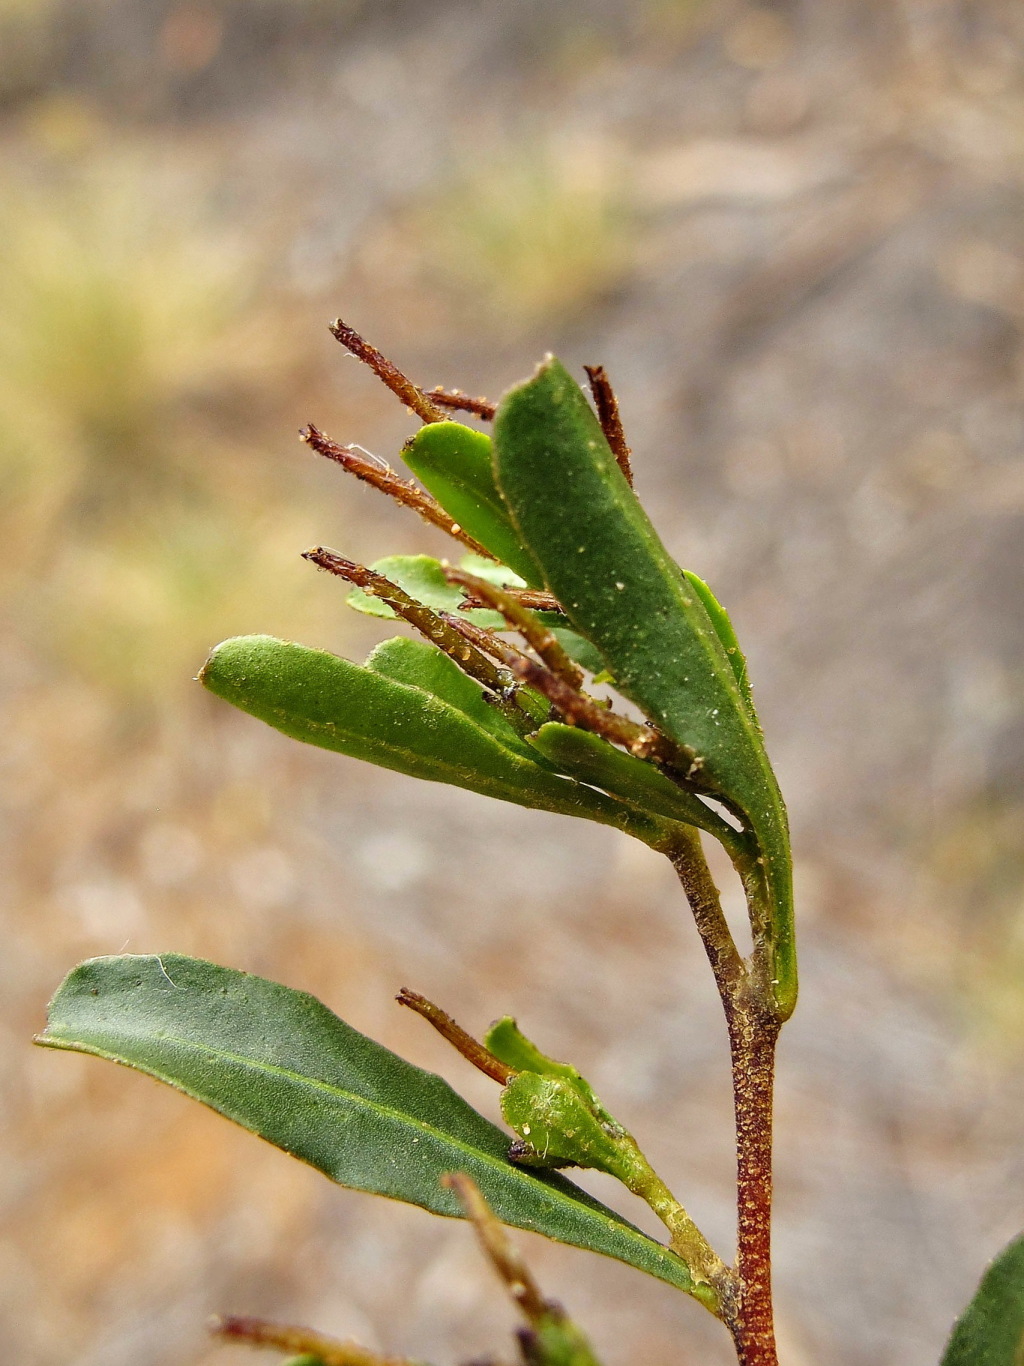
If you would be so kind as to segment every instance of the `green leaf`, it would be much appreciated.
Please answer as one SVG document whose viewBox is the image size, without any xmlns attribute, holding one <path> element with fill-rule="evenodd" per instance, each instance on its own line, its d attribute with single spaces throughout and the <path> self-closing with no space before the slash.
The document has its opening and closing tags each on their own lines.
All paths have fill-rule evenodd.
<svg viewBox="0 0 1024 1366">
<path fill-rule="evenodd" d="M 515 1069 L 574 1081 L 581 1081 L 579 1071 L 570 1064 L 561 1063 L 543 1054 L 536 1045 L 519 1030 L 516 1020 L 510 1016 L 505 1016 L 494 1023 L 484 1037 L 484 1046 L 507 1066 Z M 593 1092 L 587 1087 L 588 1099 L 593 1100 Z"/>
<path fill-rule="evenodd" d="M 529 585 L 538 586 L 541 581 L 539 567 L 523 543 L 513 524 L 495 481 L 492 460 L 492 443 L 488 436 L 453 420 L 423 426 L 402 450 L 402 457 L 407 465 L 451 516 L 477 541 L 491 551 L 501 563 L 511 566 Z"/>
<path fill-rule="evenodd" d="M 599 1106 L 588 1102 L 579 1084 L 590 1090 L 581 1077 L 573 1081 L 521 1071 L 510 1080 L 501 1093 L 500 1101 L 503 1118 L 521 1140 L 510 1153 L 516 1163 L 536 1167 L 557 1167 L 569 1165 L 599 1170 L 625 1181 L 627 1172 L 631 1175 L 632 1141 L 621 1128 L 609 1123 L 611 1117 Z"/>
<path fill-rule="evenodd" d="M 198 677 L 212 692 L 292 738 L 420 778 L 447 783 L 524 806 L 579 816 L 622 829 L 657 848 L 670 834 L 666 822 L 643 815 L 593 789 L 555 774 L 483 699 L 480 689 L 432 645 L 401 638 L 378 648 L 364 667 L 332 654 L 262 635 L 229 639 L 214 650 Z"/>
<path fill-rule="evenodd" d="M 632 804 L 638 809 L 706 830 L 737 854 L 743 852 L 744 836 L 734 829 L 695 795 L 679 787 L 653 765 L 618 749 L 595 734 L 555 722 L 548 722 L 528 738 L 528 743 L 536 749 L 558 770 Z"/>
<path fill-rule="evenodd" d="M 569 1164 L 604 1171 L 622 1180 L 636 1145 L 600 1102 L 590 1085 L 574 1066 L 554 1060 L 541 1052 L 519 1029 L 513 1017 L 505 1017 L 495 1023 L 485 1037 L 485 1047 L 504 1063 L 517 1071 L 502 1090 L 500 1101 L 503 1117 L 521 1140 L 514 1160 L 536 1166 L 563 1166 Z"/>
<path fill-rule="evenodd" d="M 688 583 L 693 587 L 704 607 L 729 660 L 741 694 L 752 717 L 756 722 L 756 715 L 745 655 L 740 647 L 734 628 L 726 610 L 717 599 L 707 583 L 691 571 L 683 569 L 683 574 Z"/>
<path fill-rule="evenodd" d="M 439 649 L 426 641 L 407 637 L 392 637 L 376 646 L 366 660 L 364 668 L 396 683 L 416 689 L 457 710 L 464 717 L 494 737 L 500 745 L 522 755 L 527 752 L 523 742 L 495 706 L 488 702 L 481 686 L 462 672 L 452 660 Z"/>
<path fill-rule="evenodd" d="M 1024 1361 L 1024 1234 L 1008 1245 L 989 1266 L 973 1299 L 956 1324 L 942 1359 L 942 1366 L 1021 1366 Z"/>
<path fill-rule="evenodd" d="M 554 623 L 565 620 L 553 613 L 537 612 L 537 616 L 550 627 L 552 633 L 571 658 L 592 674 L 597 674 L 603 669 L 603 660 L 591 642 L 574 631 Z"/>
<path fill-rule="evenodd" d="M 182 1091 L 348 1187 L 378 1193 L 449 1216 L 462 1216 L 456 1195 L 439 1185 L 442 1173 L 467 1172 L 502 1222 L 621 1260 L 690 1293 L 699 1293 L 681 1259 L 564 1179 L 551 1174 L 531 1175 L 507 1163 L 507 1136 L 472 1109 L 442 1079 L 409 1064 L 348 1026 L 310 995 L 244 973 L 186 957 L 128 955 L 88 960 L 70 973 L 53 998 L 41 1044 L 95 1055 L 138 1069 Z"/>
<path fill-rule="evenodd" d="M 558 597 L 574 629 L 594 644 L 620 690 L 673 739 L 695 752 L 700 779 L 744 816 L 757 840 L 764 884 L 752 907 L 753 933 L 766 952 L 779 1016 L 788 1017 L 795 1004 L 797 987 L 792 918 L 792 875 L 785 809 L 756 724 L 741 693 L 734 669 L 700 595 L 671 559 L 623 475 L 580 388 L 558 361 L 550 357 L 529 381 L 509 392 L 497 410 L 494 445 L 496 480 L 522 538 L 542 567 L 545 587 Z"/>
</svg>

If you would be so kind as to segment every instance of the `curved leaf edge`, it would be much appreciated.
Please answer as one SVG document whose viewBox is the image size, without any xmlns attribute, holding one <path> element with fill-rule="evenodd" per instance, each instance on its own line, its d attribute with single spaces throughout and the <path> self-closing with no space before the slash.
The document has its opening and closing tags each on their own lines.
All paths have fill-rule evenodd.
<svg viewBox="0 0 1024 1366">
<path fill-rule="evenodd" d="M 1024 1359 L 1024 1233 L 1007 1245 L 986 1268 L 974 1296 L 954 1325 L 942 1358 L 941 1366 L 1019 1366 Z"/>
<path fill-rule="evenodd" d="M 363 1042 L 408 1070 L 443 1088 L 477 1122 L 503 1138 L 504 1134 L 465 1102 L 443 1079 L 406 1061 L 346 1024 L 313 995 L 236 969 L 223 968 L 208 961 L 175 954 L 116 955 L 83 960 L 65 976 L 49 1004 L 47 1027 L 33 1038 L 33 1044 L 50 1049 L 97 1057 L 149 1077 L 198 1102 L 342 1185 L 347 1185 L 307 1157 L 260 1133 L 259 1128 L 214 1102 L 194 1094 L 184 1082 L 167 1072 L 87 1041 L 53 1032 L 54 1016 L 64 993 L 72 991 L 83 974 L 107 966 L 116 967 L 145 962 L 156 962 L 161 976 L 173 987 L 183 964 L 275 989 L 325 1015 Z M 717 1297 L 709 1285 L 694 1281 L 685 1262 L 677 1254 L 632 1224 L 629 1220 L 559 1174 L 529 1172 L 493 1157 L 490 1164 L 527 1182 L 545 1187 L 548 1196 L 560 1196 L 636 1243 L 636 1250 L 630 1257 L 550 1232 L 535 1222 L 503 1221 L 514 1227 L 617 1260 L 690 1295 L 717 1317 L 719 1311 Z M 461 1205 L 440 1189 L 431 1202 L 350 1186 L 420 1207 L 443 1217 L 465 1218 Z M 487 1155 L 473 1150 L 474 1161 Z"/>
</svg>

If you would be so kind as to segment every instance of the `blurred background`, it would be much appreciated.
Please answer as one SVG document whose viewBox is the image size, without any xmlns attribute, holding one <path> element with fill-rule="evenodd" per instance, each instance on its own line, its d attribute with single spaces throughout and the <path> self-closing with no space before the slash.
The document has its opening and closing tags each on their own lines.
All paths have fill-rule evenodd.
<svg viewBox="0 0 1024 1366">
<path fill-rule="evenodd" d="M 725 599 L 746 645 L 766 734 L 791 806 L 799 864 L 804 996 L 781 1046 L 777 1225 L 778 1301 L 785 1366 L 927 1366 L 990 1255 L 1024 1224 L 1024 702 L 1021 607 L 1024 600 L 1024 8 L 1011 0 L 593 0 L 580 6 L 531 0 L 0 0 L 0 574 L 4 726 L 0 1336 L 22 1366 L 236 1366 L 246 1353 L 209 1344 L 202 1323 L 214 1311 L 272 1315 L 443 1364 L 506 1349 L 512 1321 L 464 1226 L 345 1191 L 143 1077 L 27 1045 L 62 974 L 82 956 L 121 952 L 191 952 L 312 990 L 355 1025 L 447 1077 L 492 1116 L 497 1094 L 390 998 L 401 984 L 429 994 L 475 1031 L 509 1010 L 549 1053 L 577 1061 L 724 1251 L 731 1245 L 731 1136 L 723 1025 L 697 938 L 666 863 L 614 833 L 404 779 L 292 744 L 203 694 L 191 680 L 211 644 L 231 634 L 265 630 L 361 657 L 378 635 L 298 553 L 321 541 L 365 562 L 388 552 L 443 549 L 433 532 L 316 460 L 294 437 L 305 420 L 393 460 L 412 420 L 326 333 L 340 313 L 420 381 L 496 396 L 546 352 L 609 367 L 634 449 L 637 483 L 671 549 Z M 585 1323 L 608 1366 L 726 1365 L 726 1334 L 691 1301 L 618 1265 L 521 1236 L 543 1284 Z M 620 1193 L 595 1177 L 590 1188 L 627 1210 Z"/>
</svg>

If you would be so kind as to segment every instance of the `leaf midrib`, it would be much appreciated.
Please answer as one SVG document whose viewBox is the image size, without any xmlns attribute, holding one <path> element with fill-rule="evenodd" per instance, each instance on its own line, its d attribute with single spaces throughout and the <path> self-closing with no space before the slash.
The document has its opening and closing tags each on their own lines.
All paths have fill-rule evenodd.
<svg viewBox="0 0 1024 1366">
<path fill-rule="evenodd" d="M 507 1177 L 514 1171 L 506 1163 L 425 1121 L 354 1092 L 348 1092 L 335 1085 L 305 1076 L 281 1065 L 265 1062 L 183 1038 L 169 1033 L 163 1033 L 160 1039 L 184 1048 L 256 1071 L 285 1078 L 294 1083 L 349 1102 L 447 1143 Z M 595 1211 L 553 1186 L 543 1185 L 543 1189 L 561 1205 L 576 1214 L 582 1213 L 603 1220 L 611 1230 L 621 1234 L 644 1250 L 670 1254 L 670 1250 L 613 1212 Z M 43 1045 L 91 1054 L 147 1074 L 186 1094 L 190 1094 L 180 1082 L 161 1071 L 118 1056 L 99 1047 L 85 1046 L 54 1035 L 42 1034 L 37 1041 Z"/>
<path fill-rule="evenodd" d="M 399 745 L 391 740 L 373 737 L 372 743 L 375 749 L 383 749 L 395 757 L 429 763 L 440 770 L 452 774 L 479 776 L 480 771 L 469 766 L 461 766 L 434 755 Z M 449 712 L 474 729 L 478 735 L 489 740 L 505 756 L 525 766 L 529 761 L 522 758 L 513 751 L 507 749 L 488 732 L 479 727 L 467 715 L 456 708 L 437 703 L 433 697 L 416 689 L 408 689 L 417 692 L 440 709 Z M 335 734 L 359 741 L 366 739 L 364 733 L 341 725 L 337 722 L 307 720 L 303 723 L 314 733 L 325 735 Z M 284 722 L 294 721 L 295 714 L 284 708 L 278 707 L 272 710 Z M 490 779 L 495 785 L 508 786 L 498 780 Z M 531 765 L 538 770 L 540 765 Z"/>
<path fill-rule="evenodd" d="M 555 773 L 540 766 L 532 758 L 509 748 L 466 713 L 423 690 L 389 679 L 392 685 L 419 695 L 428 706 L 465 724 L 508 759 L 530 773 L 565 784 L 566 794 L 578 795 L 582 785 L 568 776 Z M 471 766 L 463 766 L 397 744 L 385 738 L 374 738 L 374 748 L 383 749 L 397 758 L 427 763 L 447 774 L 479 779 L 481 771 Z M 312 733 L 326 735 L 333 733 L 361 741 L 365 740 L 364 734 L 331 721 L 318 721 L 307 719 L 303 723 Z M 523 788 L 514 783 L 484 775 L 492 789 L 522 795 Z M 286 724 L 294 724 L 295 713 L 277 706 L 272 713 Z"/>
</svg>

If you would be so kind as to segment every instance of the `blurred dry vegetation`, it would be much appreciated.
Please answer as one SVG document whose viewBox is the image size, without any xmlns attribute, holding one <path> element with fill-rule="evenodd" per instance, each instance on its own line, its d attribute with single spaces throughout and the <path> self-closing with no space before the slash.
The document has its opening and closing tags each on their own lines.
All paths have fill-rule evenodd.
<svg viewBox="0 0 1024 1366">
<path fill-rule="evenodd" d="M 989 1253 L 1024 1224 L 1024 648 L 1024 336 L 1024 10 L 1016 0 L 596 0 L 584 6 L 529 0 L 0 0 L 0 552 L 4 707 L 0 1341 L 18 1366 L 212 1366 L 241 1359 L 204 1341 L 202 1319 L 215 1310 L 287 1316 L 397 1352 L 451 1362 L 496 1346 L 510 1325 L 464 1228 L 347 1193 L 144 1079 L 26 1046 L 52 987 L 79 957 L 121 951 L 190 951 L 315 990 L 357 1026 L 444 1073 L 492 1114 L 495 1097 L 389 1002 L 401 983 L 432 994 L 474 1029 L 510 1009 L 547 1050 L 580 1064 L 722 1246 L 730 1243 L 730 1148 L 722 1031 L 695 937 L 665 868 L 615 836 L 305 752 L 205 698 L 190 680 L 209 646 L 225 635 L 262 629 L 359 655 L 373 638 L 297 553 L 320 540 L 362 559 L 439 543 L 299 448 L 292 433 L 307 419 L 392 459 L 411 421 L 333 343 L 323 325 L 340 311 L 420 380 L 496 395 L 547 350 L 610 368 L 628 423 L 641 489 L 672 548 L 725 598 L 748 649 L 769 741 L 791 803 L 801 869 L 805 994 L 783 1047 L 778 1220 L 779 1292 L 786 1366 L 921 1366 L 936 1361 L 947 1326 Z M 608 1364 L 728 1361 L 724 1336 L 690 1302 L 611 1264 L 526 1239 L 542 1279 L 586 1323 Z"/>
</svg>

